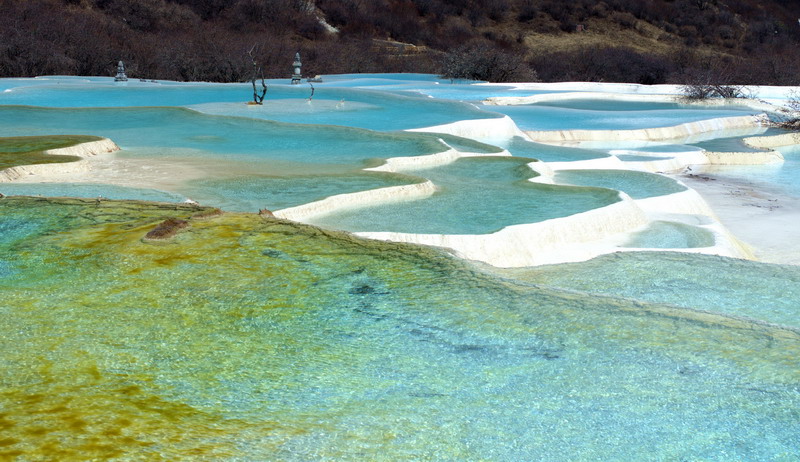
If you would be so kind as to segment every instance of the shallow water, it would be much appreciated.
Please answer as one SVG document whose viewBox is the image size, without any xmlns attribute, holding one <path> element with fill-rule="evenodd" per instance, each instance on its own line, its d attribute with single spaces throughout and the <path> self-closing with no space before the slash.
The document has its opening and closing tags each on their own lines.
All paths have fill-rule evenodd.
<svg viewBox="0 0 800 462">
<path fill-rule="evenodd" d="M 628 241 L 623 244 L 621 247 L 659 249 L 684 249 L 706 247 L 710 247 L 715 245 L 715 240 L 714 236 L 710 231 L 694 226 L 674 222 L 654 221 L 646 229 L 633 234 Z"/>
<path fill-rule="evenodd" d="M 754 148 L 744 143 L 741 137 L 735 137 L 731 138 L 720 138 L 712 140 L 695 143 L 691 145 L 708 151 L 717 152 L 763 152 L 765 149 Z"/>
<path fill-rule="evenodd" d="M 253 212 L 261 209 L 278 210 L 320 200 L 330 196 L 386 187 L 413 184 L 422 179 L 406 175 L 371 173 L 309 176 L 284 176 L 280 177 L 260 176 L 250 176 L 192 181 L 183 189 L 187 195 L 200 203 L 233 211 L 248 211 Z"/>
<path fill-rule="evenodd" d="M 134 82 L 109 90 L 108 79 L 59 77 L 11 82 L 0 78 L 0 88 L 29 87 L 0 94 L 0 104 L 127 105 L 189 105 L 213 115 L 173 106 L 99 109 L 0 107 L 0 136 L 73 133 L 109 136 L 123 147 L 118 159 L 200 170 L 201 174 L 166 191 L 78 184 L 0 184 L 0 189 L 47 195 L 87 195 L 87 200 L 0 198 L 0 459 L 410 460 L 792 460 L 800 445 L 799 280 L 798 268 L 671 252 L 620 253 L 581 263 L 520 270 L 480 269 L 428 248 L 356 239 L 346 234 L 244 214 L 202 218 L 205 208 L 97 200 L 96 196 L 178 201 L 187 196 L 230 210 L 276 209 L 339 193 L 434 179 L 441 191 L 430 199 L 360 211 L 353 229 L 393 222 L 414 232 L 489 232 L 506 225 L 591 209 L 617 200 L 617 189 L 640 197 L 662 194 L 677 186 L 651 174 L 567 172 L 593 188 L 530 184 L 527 162 L 581 160 L 608 156 L 602 151 L 547 146 L 515 139 L 500 144 L 517 158 L 465 158 L 445 166 L 398 175 L 361 172 L 388 157 L 426 155 L 446 149 L 435 135 L 379 132 L 488 115 L 471 105 L 408 94 L 409 89 L 467 101 L 504 90 L 437 83 L 435 77 L 375 75 L 360 83 L 345 75 L 319 87 L 311 104 L 305 100 L 309 87 L 272 86 L 273 103 L 256 109 L 240 104 L 241 85 Z M 628 246 L 696 248 L 707 244 L 707 231 L 664 221 L 633 236 Z M 188 218 L 190 226 L 168 242 L 145 242 L 143 236 L 168 217 Z M 465 152 L 493 153 L 499 149 L 464 139 L 443 136 L 445 143 Z M 787 150 L 787 171 L 772 167 L 790 186 L 796 158 Z M 649 110 L 648 124 L 663 116 L 661 108 Z M 579 115 L 612 120 L 609 112 Z M 567 108 L 541 117 L 576 114 Z"/>
<path fill-rule="evenodd" d="M 162 83 L 136 83 L 124 86 L 105 83 L 67 82 L 49 85 L 22 86 L 0 93 L 0 105 L 27 105 L 43 107 L 151 107 L 156 106 L 187 107 L 214 115 L 242 116 L 293 123 L 339 125 L 385 131 L 425 127 L 450 123 L 458 120 L 491 118 L 500 116 L 479 109 L 471 104 L 432 98 L 418 94 L 390 92 L 316 84 L 313 97 L 309 102 L 312 87 L 304 85 L 273 84 L 269 86 L 268 96 L 263 106 L 250 106 L 246 104 L 252 97 L 252 90 L 249 84 L 196 84 L 166 85 Z"/>
<path fill-rule="evenodd" d="M 520 137 L 515 137 L 502 145 L 513 155 L 520 157 L 529 157 L 548 162 L 567 162 L 609 157 L 608 153 L 602 151 L 559 146 L 549 145 L 528 141 Z"/>
<path fill-rule="evenodd" d="M 266 206 L 281 208 L 288 204 L 297 205 L 298 200 L 321 198 L 367 188 L 398 184 L 399 180 L 385 181 L 386 175 L 354 173 L 364 167 L 378 165 L 386 158 L 432 154 L 449 149 L 435 135 L 399 132 L 383 133 L 347 127 L 296 125 L 237 117 L 211 116 L 180 108 L 140 108 L 64 109 L 0 106 L 0 136 L 33 135 L 60 133 L 89 133 L 110 138 L 124 149 L 114 156 L 137 161 L 140 166 L 149 160 L 148 169 L 171 163 L 177 171 L 172 185 L 164 185 L 165 194 L 209 199 L 209 205 L 228 205 L 233 210 L 257 210 Z M 306 179 L 305 191 L 275 191 L 288 185 L 282 176 L 294 177 L 298 186 Z M 181 182 L 180 165 L 202 177 L 187 185 Z M 45 186 L 47 193 L 32 192 L 36 194 L 70 195 L 70 189 Z M 245 196 L 249 183 L 255 188 L 254 181 L 262 186 L 253 196 Z M 127 197 L 112 196 L 118 198 L 145 199 L 136 192 Z M 137 175 L 131 174 L 125 181 L 136 181 Z M 479 151 L 481 144 L 465 142 L 464 146 L 472 144 Z M 153 188 L 147 183 L 135 186 L 147 189 Z M 317 191 L 310 195 L 305 193 L 312 187 Z"/>
<path fill-rule="evenodd" d="M 166 152 L 165 148 L 195 149 L 196 155 L 218 158 L 222 155 L 235 156 L 253 161 L 273 159 L 303 163 L 341 163 L 354 166 L 363 166 L 366 159 L 420 155 L 434 153 L 446 149 L 428 134 L 402 133 L 381 133 L 349 127 L 322 126 L 314 127 L 238 117 L 212 116 L 181 108 L 116 108 L 96 109 L 74 108 L 64 109 L 0 106 L 0 136 L 37 135 L 60 133 L 86 133 L 110 138 L 124 149 L 154 147 Z"/>
<path fill-rule="evenodd" d="M 661 145 L 639 146 L 630 148 L 626 150 L 637 152 L 665 153 L 666 154 L 675 152 L 676 153 L 700 150 L 695 146 L 684 144 L 663 144 Z"/>
<path fill-rule="evenodd" d="M 651 155 L 643 155 L 621 154 L 617 154 L 616 157 L 623 161 L 628 162 L 655 161 L 653 160 L 665 160 L 672 159 L 672 157 L 662 157 Z"/>
<path fill-rule="evenodd" d="M 659 174 L 644 172 L 624 170 L 599 170 L 561 170 L 556 173 L 554 179 L 560 183 L 613 189 L 624 192 L 634 199 L 640 199 L 665 195 L 685 191 L 687 188 L 671 178 Z"/>
<path fill-rule="evenodd" d="M 55 197 L 101 198 L 122 200 L 127 199 L 161 202 L 180 202 L 186 200 L 185 196 L 149 189 L 130 188 L 103 184 L 80 184 L 58 183 L 0 183 L 0 193 L 7 195 Z"/>
<path fill-rule="evenodd" d="M 796 145 L 776 148 L 784 157 L 784 163 L 749 166 L 703 166 L 703 172 L 712 173 L 721 179 L 728 178 L 751 185 L 762 190 L 770 191 L 800 199 L 800 146 Z"/>
<path fill-rule="evenodd" d="M 435 252 L 408 246 L 359 240 L 244 214 L 192 221 L 191 228 L 169 243 L 148 244 L 139 239 L 167 214 L 189 217 L 193 211 L 118 204 L 22 203 L 7 198 L 0 202 L 2 220 L 47 217 L 44 224 L 21 231 L 1 248 L 18 256 L 0 291 L 5 304 L 0 311 L 1 344 L 4 357 L 2 403 L 3 444 L 0 455 L 26 459 L 92 457 L 255 459 L 402 459 L 587 460 L 627 458 L 781 459 L 791 456 L 798 445 L 798 336 L 794 332 L 660 306 L 551 290 L 499 281 Z"/>
<path fill-rule="evenodd" d="M 768 264 L 708 255 L 693 254 L 640 252 L 629 252 L 602 256 L 586 262 L 546 266 L 528 269 L 502 271 L 522 280 L 548 286 L 612 296 L 620 296 L 652 303 L 665 303 L 677 306 L 746 317 L 800 329 L 800 319 L 797 315 L 800 297 L 800 266 Z"/>
<path fill-rule="evenodd" d="M 311 220 L 315 225 L 351 231 L 386 231 L 428 234 L 488 234 L 514 224 L 533 223 L 583 212 L 620 201 L 617 192 L 611 190 L 532 183 L 526 180 L 537 175 L 526 166 L 532 159 L 501 157 L 476 157 L 460 159 L 446 166 L 424 170 L 414 170 L 414 174 L 428 178 L 437 185 L 437 191 L 432 197 L 408 202 L 362 207 L 333 213 Z"/>
</svg>

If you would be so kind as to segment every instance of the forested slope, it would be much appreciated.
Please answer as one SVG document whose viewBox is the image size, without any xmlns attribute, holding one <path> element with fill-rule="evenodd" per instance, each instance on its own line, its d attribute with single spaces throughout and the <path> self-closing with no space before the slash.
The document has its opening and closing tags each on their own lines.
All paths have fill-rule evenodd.
<svg viewBox="0 0 800 462">
<path fill-rule="evenodd" d="M 301 51 L 306 75 L 354 72 L 427 72 L 498 81 L 542 79 L 549 81 L 565 80 L 624 81 L 646 83 L 681 82 L 706 78 L 744 84 L 797 84 L 799 78 L 800 0 L 774 1 L 732 0 L 570 0 L 231 0 L 0 0 L 0 77 L 57 74 L 84 75 L 114 75 L 116 61 L 124 59 L 131 77 L 182 80 L 237 81 L 248 79 L 252 68 L 247 52 L 252 49 L 269 77 L 288 77 L 294 52 Z"/>
</svg>

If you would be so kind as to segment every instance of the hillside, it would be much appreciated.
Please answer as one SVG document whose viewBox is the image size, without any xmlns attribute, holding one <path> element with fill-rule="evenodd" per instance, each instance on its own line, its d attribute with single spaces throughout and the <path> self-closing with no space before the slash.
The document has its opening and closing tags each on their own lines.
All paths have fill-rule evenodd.
<svg viewBox="0 0 800 462">
<path fill-rule="evenodd" d="M 800 67 L 800 0 L 774 1 L 736 0 L 576 0 L 569 2 L 550 0 L 203 0 L 0 0 L 0 77 L 58 74 L 81 75 L 113 75 L 117 60 L 125 60 L 131 77 L 183 80 L 247 81 L 253 68 L 247 52 L 251 49 L 269 77 L 288 77 L 294 52 L 302 52 L 305 75 L 362 72 L 426 72 L 497 81 L 542 79 L 548 81 L 568 80 L 619 81 L 646 83 L 681 82 L 703 79 L 745 84 L 797 84 Z"/>
</svg>

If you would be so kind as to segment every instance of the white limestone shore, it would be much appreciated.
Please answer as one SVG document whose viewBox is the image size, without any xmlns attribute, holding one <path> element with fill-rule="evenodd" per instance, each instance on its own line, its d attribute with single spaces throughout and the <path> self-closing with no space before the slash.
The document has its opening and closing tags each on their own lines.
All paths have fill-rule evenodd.
<svg viewBox="0 0 800 462">
<path fill-rule="evenodd" d="M 495 153 L 479 153 L 459 151 L 451 147 L 448 149 L 438 153 L 420 156 L 397 157 L 386 159 L 381 166 L 362 169 L 366 171 L 395 172 L 403 172 L 431 168 L 449 164 L 461 158 L 468 157 L 482 157 L 505 156 L 512 156 L 506 149 Z M 444 141 L 440 139 L 440 142 L 446 145 Z"/>
<path fill-rule="evenodd" d="M 424 199 L 435 193 L 436 187 L 430 180 L 421 183 L 396 186 L 330 196 L 321 200 L 289 208 L 278 210 L 273 213 L 275 217 L 301 222 L 306 222 L 316 217 L 349 209 L 362 207 Z"/>
<path fill-rule="evenodd" d="M 713 170 L 706 170 L 701 167 L 688 174 L 679 174 L 678 178 L 700 194 L 715 212 L 719 221 L 749 247 L 757 260 L 770 263 L 800 265 L 800 243 L 797 232 L 800 221 L 800 198 L 792 197 L 760 188 L 746 181 L 734 180 L 717 174 Z"/>
<path fill-rule="evenodd" d="M 499 267 L 519 267 L 586 260 L 610 251 L 620 240 L 621 234 L 642 228 L 647 222 L 645 214 L 629 197 L 623 195 L 621 201 L 611 205 L 566 217 L 534 223 L 509 226 L 491 234 L 470 235 L 452 234 L 419 234 L 388 232 L 361 232 L 353 233 L 359 236 L 375 239 L 435 246 L 450 249 L 458 257 L 482 262 Z"/>
<path fill-rule="evenodd" d="M 73 162 L 28 165 L 12 167 L 0 171 L 0 182 L 18 181 L 24 178 L 33 177 L 34 180 L 60 174 L 71 174 L 89 171 L 90 165 L 86 160 L 101 154 L 113 152 L 120 149 L 113 141 L 107 138 L 78 144 L 73 146 L 48 150 L 44 151 L 45 154 L 79 157 L 81 159 Z"/>
<path fill-rule="evenodd" d="M 657 173 L 672 173 L 682 171 L 693 165 L 760 165 L 781 163 L 784 159 L 781 153 L 777 151 L 745 152 L 712 152 L 698 149 L 693 151 L 671 152 L 666 155 L 657 156 L 653 153 L 630 150 L 611 150 L 612 156 L 600 158 L 568 162 L 537 162 L 528 164 L 530 168 L 541 175 L 535 181 L 545 183 L 551 183 L 552 175 L 559 170 L 594 169 L 627 170 L 633 170 Z M 653 160 L 623 161 L 616 155 L 638 155 L 644 157 L 653 157 Z"/>
<path fill-rule="evenodd" d="M 747 137 L 743 139 L 746 144 L 755 148 L 770 149 L 785 146 L 800 144 L 800 133 L 796 132 L 788 133 L 778 135 L 766 136 L 757 136 Z"/>
<path fill-rule="evenodd" d="M 453 135 L 471 139 L 502 139 L 511 138 L 515 136 L 525 136 L 523 131 L 519 129 L 512 119 L 508 116 L 504 116 L 499 118 L 487 119 L 465 120 L 442 125 L 406 130 L 412 132 L 417 132 L 440 133 Z"/>
<path fill-rule="evenodd" d="M 619 101 L 674 102 L 680 101 L 683 90 L 683 85 L 668 84 L 650 85 L 627 83 L 599 82 L 554 82 L 548 83 L 532 82 L 530 83 L 514 83 L 504 84 L 490 83 L 484 85 L 503 86 L 521 90 L 556 92 L 561 93 L 549 93 L 553 96 L 536 95 L 522 98 L 488 98 L 489 104 L 530 104 L 540 98 L 544 98 L 538 101 L 550 101 L 560 99 L 615 99 Z M 700 102 L 699 105 L 723 105 L 727 104 L 744 105 L 759 111 L 786 111 L 785 104 L 793 95 L 798 87 L 772 86 L 759 86 L 744 86 L 745 98 L 738 98 L 734 100 L 719 99 Z"/>
</svg>

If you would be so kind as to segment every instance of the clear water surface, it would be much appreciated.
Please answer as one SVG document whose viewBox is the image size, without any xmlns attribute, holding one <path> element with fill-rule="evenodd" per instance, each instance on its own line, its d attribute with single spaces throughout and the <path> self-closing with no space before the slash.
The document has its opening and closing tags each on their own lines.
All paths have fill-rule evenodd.
<svg viewBox="0 0 800 462">
<path fill-rule="evenodd" d="M 608 189 L 541 184 L 526 180 L 537 175 L 526 166 L 532 159 L 509 157 L 473 157 L 460 159 L 451 164 L 433 169 L 413 171 L 417 175 L 429 178 L 438 188 L 432 197 L 413 201 L 356 208 L 332 213 L 312 220 L 316 225 L 351 231 L 387 231 L 426 234 L 489 234 L 510 225 L 539 222 L 549 219 L 563 217 L 619 202 L 618 192 Z"/>
<path fill-rule="evenodd" d="M 445 149 L 436 136 L 395 132 L 412 126 L 488 116 L 468 103 L 488 89 L 444 85 L 433 76 L 373 76 L 361 83 L 331 78 L 309 105 L 306 87 L 272 86 L 275 104 L 250 109 L 240 100 L 246 86 L 133 81 L 121 88 L 102 78 L 0 79 L 0 136 L 70 133 L 109 136 L 123 147 L 120 158 L 201 167 L 206 176 L 180 184 L 175 192 L 88 185 L 8 185 L 46 195 L 86 195 L 89 199 L 3 198 L 0 207 L 0 459 L 41 460 L 100 459 L 329 460 L 793 460 L 800 445 L 800 345 L 798 268 L 716 257 L 665 252 L 624 252 L 581 263 L 517 270 L 480 269 L 427 248 L 357 239 L 343 233 L 232 212 L 217 216 L 187 205 L 96 200 L 96 196 L 164 200 L 202 193 L 231 210 L 297 203 L 332 193 L 433 179 L 441 191 L 430 199 L 368 211 L 359 224 L 392 220 L 417 232 L 431 222 L 431 231 L 490 232 L 508 224 L 597 207 L 617 200 L 616 189 L 645 197 L 675 186 L 647 176 L 609 171 L 581 176 L 589 187 L 535 185 L 525 163 L 603 157 L 603 151 L 551 148 L 512 139 L 507 146 L 516 158 L 472 158 L 406 175 L 369 174 L 360 169 L 389 157 L 430 154 Z M 520 112 L 518 123 L 626 126 L 625 119 L 638 118 L 642 125 L 741 111 L 637 107 L 606 109 L 540 107 L 530 114 Z M 700 228 L 658 222 L 627 243 L 639 247 L 698 247 L 709 238 Z M 796 150 L 785 148 L 783 166 L 731 168 L 728 172 L 798 195 Z M 170 241 L 150 242 L 142 237 L 169 216 L 188 220 L 189 226 Z M 493 152 L 492 147 L 449 138 L 460 149 Z M 420 95 L 441 88 L 440 99 Z M 31 107 L 60 104 L 82 108 Z"/>
<path fill-rule="evenodd" d="M 758 291 L 772 299 L 775 290 L 796 300 L 785 284 L 795 275 L 780 268 L 727 260 L 674 256 L 675 263 L 651 256 L 638 263 L 655 271 L 646 280 L 631 259 L 615 273 L 608 261 L 584 274 L 599 285 L 597 292 L 564 291 L 496 278 L 426 248 L 362 240 L 249 215 L 226 214 L 212 219 L 190 219 L 191 227 L 169 243 L 147 243 L 141 237 L 167 216 L 190 217 L 197 209 L 106 202 L 102 203 L 6 199 L 0 202 L 0 227 L 12 231 L 1 234 L 0 253 L 15 256 L 0 286 L 0 349 L 2 360 L 3 457 L 30 459 L 113 458 L 337 460 L 387 459 L 496 460 L 730 459 L 753 460 L 790 460 L 799 444 L 798 332 L 655 303 L 597 295 L 612 281 L 623 285 L 637 276 L 670 296 L 696 293 L 677 282 L 680 268 L 703 283 L 712 279 L 697 270 L 707 268 L 718 282 L 720 268 L 729 268 L 730 290 L 714 301 L 759 306 L 749 278 L 759 279 Z M 580 274 L 578 265 L 567 265 L 552 273 L 564 277 Z M 776 306 L 764 314 L 774 320 L 780 310 Z M 772 270 L 775 283 L 761 281 Z"/>
</svg>

